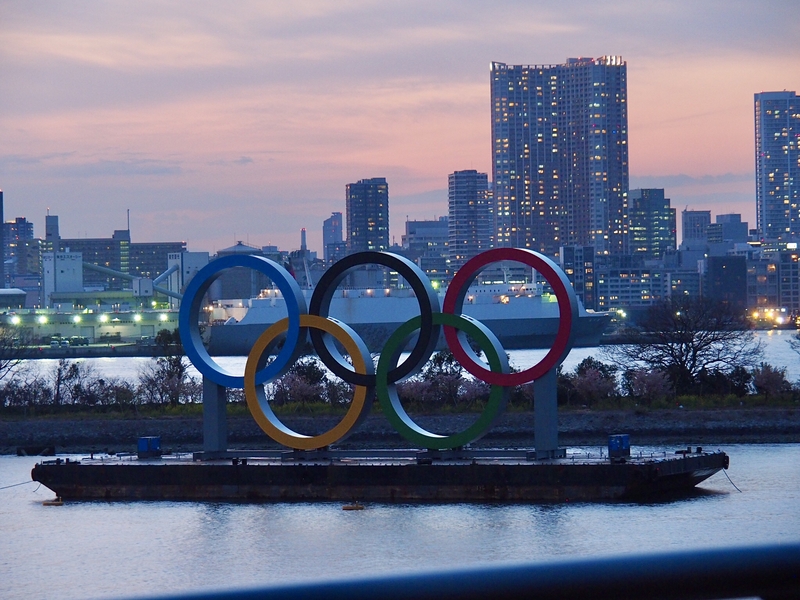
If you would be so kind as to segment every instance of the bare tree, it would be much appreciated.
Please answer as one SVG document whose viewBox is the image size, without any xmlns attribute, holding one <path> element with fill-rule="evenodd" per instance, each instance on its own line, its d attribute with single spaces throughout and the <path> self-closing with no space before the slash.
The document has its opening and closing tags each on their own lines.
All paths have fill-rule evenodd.
<svg viewBox="0 0 800 600">
<path fill-rule="evenodd" d="M 13 373 L 18 366 L 27 358 L 32 354 L 29 344 L 31 337 L 18 329 L 0 325 L 0 380 Z"/>
<path fill-rule="evenodd" d="M 99 403 L 99 380 L 95 368 L 83 361 L 77 361 L 61 358 L 53 368 L 50 374 L 50 380 L 52 392 L 52 401 L 54 405 L 73 404 L 80 404 L 90 406 Z"/>
<path fill-rule="evenodd" d="M 666 374 L 676 394 L 690 394 L 700 375 L 715 370 L 731 373 L 736 367 L 750 367 L 756 365 L 763 351 L 761 342 L 755 338 L 745 314 L 726 304 L 702 298 L 684 298 L 652 306 L 638 327 L 629 327 L 624 332 L 633 343 L 624 345 L 604 347 L 604 357 L 626 369 L 635 369 L 645 367 Z"/>
<path fill-rule="evenodd" d="M 164 356 L 151 359 L 148 364 L 141 367 L 138 378 L 138 392 L 142 402 L 147 403 L 176 405 L 194 400 L 194 390 L 193 381 L 188 372 L 189 362 L 182 356 Z"/>
<path fill-rule="evenodd" d="M 788 338 L 787 342 L 793 351 L 800 355 L 800 332 L 798 332 L 789 339 Z"/>
<path fill-rule="evenodd" d="M 138 381 L 138 390 L 140 399 L 145 403 L 168 404 L 175 406 L 182 403 L 195 401 L 197 396 L 196 383 L 189 373 L 189 362 L 184 353 L 177 330 L 172 331 L 164 329 L 157 333 L 155 340 L 159 356 L 153 358 L 149 364 L 140 369 Z"/>
</svg>

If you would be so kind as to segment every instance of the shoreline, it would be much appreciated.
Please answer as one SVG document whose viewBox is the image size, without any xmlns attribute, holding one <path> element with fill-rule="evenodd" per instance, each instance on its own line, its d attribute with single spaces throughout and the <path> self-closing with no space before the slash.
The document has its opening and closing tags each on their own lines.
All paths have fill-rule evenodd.
<svg viewBox="0 0 800 600">
<path fill-rule="evenodd" d="M 743 443 L 800 443 L 800 408 L 742 408 L 701 410 L 675 409 L 651 411 L 563 411 L 559 413 L 559 443 L 563 446 L 606 446 L 610 434 L 629 433 L 631 446 L 664 445 L 680 447 Z M 0 454 L 16 454 L 17 447 L 54 446 L 57 453 L 135 452 L 139 436 L 160 436 L 163 451 L 188 452 L 202 449 L 203 431 L 202 416 L 194 417 L 49 419 L 43 418 L 0 420 Z M 504 414 L 482 439 L 474 443 L 473 447 L 533 447 L 533 412 L 514 412 Z M 411 448 L 382 415 L 370 415 L 349 438 L 338 444 L 336 448 Z M 228 418 L 228 440 L 230 449 L 264 449 L 279 448 L 257 425 L 249 415 Z M 445 434 L 465 429 L 475 420 L 476 414 L 423 415 L 417 418 L 420 425 L 434 432 Z M 312 417 L 284 417 L 285 425 L 312 436 L 331 428 L 340 420 L 338 416 L 316 416 Z"/>
</svg>

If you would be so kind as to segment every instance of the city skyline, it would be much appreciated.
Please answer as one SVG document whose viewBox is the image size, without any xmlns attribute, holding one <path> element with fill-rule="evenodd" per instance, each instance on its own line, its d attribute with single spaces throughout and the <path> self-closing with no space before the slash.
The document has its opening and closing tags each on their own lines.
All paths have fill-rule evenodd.
<svg viewBox="0 0 800 600">
<path fill-rule="evenodd" d="M 391 6 L 359 1 L 345 4 L 239 4 L 221 17 L 215 4 L 196 4 L 190 16 L 178 6 L 156 3 L 45 7 L 20 3 L 0 5 L 0 58 L 5 86 L 0 101 L 0 188 L 5 191 L 6 219 L 27 216 L 41 237 L 47 208 L 62 218 L 62 229 L 74 237 L 100 237 L 125 226 L 128 208 L 134 237 L 145 242 L 184 238 L 190 249 L 216 251 L 240 240 L 295 249 L 302 226 L 309 231 L 309 246 L 322 254 L 321 221 L 343 208 L 345 183 L 384 175 L 392 188 L 391 241 L 399 241 L 404 221 L 447 214 L 447 174 L 468 169 L 491 173 L 489 65 L 493 60 L 514 64 L 558 64 L 570 57 L 622 55 L 628 63 L 630 188 L 665 188 L 675 207 L 738 213 L 755 227 L 755 180 L 752 94 L 800 88 L 799 18 L 790 3 L 662 3 L 654 7 L 620 1 L 613 8 L 578 2 L 562 6 L 513 2 Z"/>
</svg>

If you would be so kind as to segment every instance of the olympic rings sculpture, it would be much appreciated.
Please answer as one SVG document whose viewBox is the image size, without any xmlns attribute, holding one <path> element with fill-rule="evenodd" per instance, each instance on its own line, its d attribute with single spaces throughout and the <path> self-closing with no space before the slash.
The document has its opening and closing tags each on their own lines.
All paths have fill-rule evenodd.
<svg viewBox="0 0 800 600">
<path fill-rule="evenodd" d="M 326 271 L 316 286 L 308 307 L 296 279 L 278 263 L 255 255 L 235 255 L 217 259 L 200 270 L 186 287 L 179 315 L 179 333 L 188 358 L 205 378 L 224 387 L 243 389 L 252 416 L 269 437 L 287 447 L 302 450 L 321 449 L 344 439 L 368 414 L 375 395 L 390 422 L 404 438 L 424 448 L 439 450 L 461 447 L 482 437 L 505 410 L 509 388 L 539 379 L 560 364 L 571 350 L 579 306 L 574 291 L 565 274 L 550 258 L 527 249 L 503 248 L 483 252 L 466 263 L 456 274 L 446 292 L 442 309 L 430 280 L 418 266 L 402 256 L 384 252 L 358 252 L 339 261 Z M 502 261 L 515 261 L 533 268 L 548 281 L 558 301 L 559 325 L 554 342 L 543 360 L 524 370 L 511 373 L 503 346 L 487 326 L 461 312 L 469 286 L 488 265 Z M 246 267 L 268 276 L 278 286 L 286 302 L 287 317 L 268 327 L 257 339 L 248 356 L 243 377 L 231 374 L 214 362 L 203 345 L 198 323 L 204 295 L 227 268 Z M 475 423 L 462 432 L 441 436 L 424 429 L 407 414 L 396 392 L 397 383 L 419 372 L 434 352 L 442 329 L 449 350 L 471 375 L 491 385 L 488 404 Z M 399 273 L 411 287 L 419 305 L 420 315 L 399 326 L 386 343 L 375 368 L 367 345 L 352 328 L 327 314 L 338 284 L 351 272 L 367 264 L 381 265 Z M 300 355 L 309 339 L 321 361 L 331 372 L 354 387 L 354 396 L 343 419 L 329 431 L 309 437 L 289 429 L 274 413 L 266 397 L 264 385 L 285 374 Z M 468 335 L 486 356 L 487 366 L 467 342 Z M 266 360 L 281 339 L 284 343 L 271 363 Z M 414 344 L 408 356 L 399 361 L 412 339 Z M 351 359 L 349 363 L 337 346 L 337 341 Z"/>
</svg>

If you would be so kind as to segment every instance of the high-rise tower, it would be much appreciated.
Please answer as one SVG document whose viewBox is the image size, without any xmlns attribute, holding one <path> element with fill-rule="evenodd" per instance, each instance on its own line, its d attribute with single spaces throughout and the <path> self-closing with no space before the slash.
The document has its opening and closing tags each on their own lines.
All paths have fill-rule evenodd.
<svg viewBox="0 0 800 600">
<path fill-rule="evenodd" d="M 331 217 L 323 221 L 323 248 L 325 265 L 329 265 L 340 257 L 337 250 L 343 246 L 343 224 L 341 212 L 332 212 Z"/>
<path fill-rule="evenodd" d="M 755 140 L 757 227 L 761 236 L 768 239 L 790 240 L 800 238 L 800 99 L 794 91 L 764 92 L 755 94 Z"/>
<path fill-rule="evenodd" d="M 474 170 L 465 170 L 451 173 L 448 178 L 448 205 L 449 223 L 448 240 L 450 268 L 454 273 L 468 260 L 479 253 L 490 248 L 493 230 L 493 222 L 488 184 L 488 175 Z"/>
<path fill-rule="evenodd" d="M 371 250 L 384 251 L 389 248 L 389 226 L 388 185 L 385 178 L 371 178 L 348 184 L 346 188 L 346 209 L 347 249 L 348 253 Z"/>
<path fill-rule="evenodd" d="M 552 256 L 556 255 L 560 246 L 573 245 L 592 246 L 597 253 L 619 253 L 627 251 L 627 223 L 628 155 L 626 63 L 618 55 L 598 58 L 578 58 L 559 65 L 509 65 L 497 62 L 491 63 L 491 75 L 495 245 L 531 248 Z"/>
<path fill-rule="evenodd" d="M 656 188 L 630 190 L 628 199 L 629 207 L 629 244 L 631 253 L 642 255 L 648 259 L 661 259 L 666 251 L 674 251 L 676 247 L 676 209 L 670 207 L 670 199 L 665 197 L 664 189 Z"/>
</svg>

